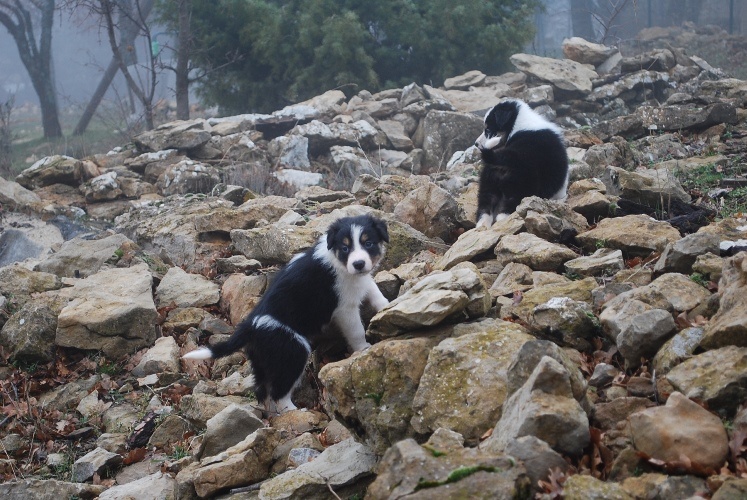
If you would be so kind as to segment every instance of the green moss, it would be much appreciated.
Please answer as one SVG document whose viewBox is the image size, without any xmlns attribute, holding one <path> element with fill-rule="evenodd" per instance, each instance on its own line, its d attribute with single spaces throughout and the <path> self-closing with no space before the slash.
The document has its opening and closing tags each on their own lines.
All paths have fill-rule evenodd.
<svg viewBox="0 0 747 500">
<path fill-rule="evenodd" d="M 365 395 L 364 393 L 364 398 L 368 398 L 373 400 L 376 406 L 380 406 L 383 397 L 383 393 L 366 393 Z"/>
<path fill-rule="evenodd" d="M 481 471 L 489 472 L 493 473 L 502 471 L 499 468 L 490 466 L 480 465 L 475 465 L 477 466 L 460 467 L 450 472 L 446 479 L 439 481 L 427 481 L 420 479 L 415 489 L 417 491 L 422 489 L 438 487 L 443 485 L 457 482 L 471 475 Z"/>
</svg>

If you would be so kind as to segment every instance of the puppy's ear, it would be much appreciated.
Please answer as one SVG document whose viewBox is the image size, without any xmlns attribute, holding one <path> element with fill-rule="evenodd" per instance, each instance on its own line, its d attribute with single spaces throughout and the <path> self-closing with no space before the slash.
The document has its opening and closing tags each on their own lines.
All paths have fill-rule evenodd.
<svg viewBox="0 0 747 500">
<path fill-rule="evenodd" d="M 331 250 L 334 245 L 334 242 L 338 232 L 340 231 L 340 225 L 339 220 L 333 223 L 328 229 L 326 233 L 327 248 Z"/>
<path fill-rule="evenodd" d="M 372 224 L 375 229 L 378 233 L 381 239 L 387 243 L 389 242 L 389 236 L 386 222 L 380 219 L 376 218 L 372 218 Z"/>
</svg>

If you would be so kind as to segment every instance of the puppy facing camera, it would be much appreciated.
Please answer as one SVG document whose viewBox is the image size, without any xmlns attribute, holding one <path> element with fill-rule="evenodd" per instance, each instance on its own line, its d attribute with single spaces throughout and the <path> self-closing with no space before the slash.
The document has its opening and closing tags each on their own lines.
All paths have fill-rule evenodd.
<svg viewBox="0 0 747 500">
<path fill-rule="evenodd" d="M 379 290 L 371 275 L 384 256 L 389 237 L 386 222 L 370 215 L 337 219 L 313 247 L 293 257 L 277 274 L 255 308 L 236 328 L 232 336 L 226 341 L 210 347 L 202 347 L 184 355 L 184 359 L 206 359 L 224 357 L 244 347 L 253 370 L 256 397 L 270 414 L 282 413 L 296 408 L 291 399 L 292 392 L 299 383 L 315 343 L 332 326 L 340 332 L 351 351 L 359 351 L 371 347 L 365 338 L 365 330 L 360 313 L 361 304 L 365 301 L 377 312 L 388 305 L 388 301 Z"/>
</svg>

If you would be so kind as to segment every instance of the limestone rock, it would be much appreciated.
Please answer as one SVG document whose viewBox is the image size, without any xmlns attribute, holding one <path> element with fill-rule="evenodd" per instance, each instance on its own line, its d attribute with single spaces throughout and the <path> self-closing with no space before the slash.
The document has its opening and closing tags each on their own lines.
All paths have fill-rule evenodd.
<svg viewBox="0 0 747 500">
<path fill-rule="evenodd" d="M 463 317 L 474 318 L 485 316 L 490 306 L 490 296 L 479 273 L 472 264 L 463 263 L 449 271 L 435 271 L 421 280 L 405 293 L 394 300 L 371 320 L 367 333 L 374 338 L 387 338 L 403 332 L 436 325 L 450 319 Z"/>
<path fill-rule="evenodd" d="M 494 224 L 490 228 L 482 229 L 475 229 L 464 232 L 451 246 L 441 258 L 435 264 L 435 269 L 449 269 L 457 264 L 471 259 L 477 256 L 493 250 L 500 239 L 505 235 L 518 233 L 524 226 L 523 220 L 517 214 L 512 214 L 507 218 Z"/>
<path fill-rule="evenodd" d="M 677 365 L 691 357 L 699 345 L 704 335 L 704 329 L 697 327 L 690 327 L 682 330 L 675 335 L 670 339 L 661 347 L 652 361 L 657 373 L 665 374 Z"/>
<path fill-rule="evenodd" d="M 516 209 L 516 213 L 522 217 L 528 232 L 548 241 L 557 241 L 569 233 L 576 234 L 589 229 L 585 217 L 574 211 L 564 203 L 559 201 L 540 198 L 535 196 L 524 198 Z"/>
<path fill-rule="evenodd" d="M 116 263 L 119 258 L 116 252 L 122 252 L 122 247 L 134 243 L 123 234 L 114 234 L 98 240 L 88 240 L 81 238 L 74 238 L 63 243 L 57 252 L 35 266 L 35 270 L 66 277 L 87 277 L 104 268 L 107 263 Z"/>
<path fill-rule="evenodd" d="M 481 446 L 488 450 L 503 450 L 513 440 L 526 435 L 532 435 L 546 442 L 556 451 L 578 456 L 589 441 L 589 420 L 578 402 L 574 399 L 568 372 L 561 364 L 546 355 L 540 361 L 525 384 L 506 401 L 501 418 L 496 425 L 492 434 Z"/>
<path fill-rule="evenodd" d="M 425 117 L 423 124 L 424 137 L 423 148 L 425 152 L 425 171 L 436 171 L 447 166 L 448 161 L 456 151 L 462 151 L 473 145 L 476 138 L 482 133 L 484 126 L 482 118 L 476 116 L 446 111 L 431 111 Z"/>
<path fill-rule="evenodd" d="M 517 325 L 499 320 L 486 320 L 469 325 L 471 332 L 455 338 L 445 339 L 431 350 L 422 378 L 412 401 L 413 417 L 411 423 L 417 433 L 426 434 L 440 428 L 450 429 L 463 435 L 467 442 L 474 443 L 500 418 L 502 404 L 508 395 L 506 373 L 516 352 L 531 338 L 525 330 Z"/>
<path fill-rule="evenodd" d="M 398 442 L 388 450 L 377 467 L 377 478 L 367 489 L 367 497 L 378 500 L 404 497 L 422 500 L 430 498 L 490 498 L 504 500 L 529 496 L 531 485 L 523 467 L 514 463 L 510 458 L 503 454 L 490 452 L 481 448 L 463 448 L 455 443 L 446 450 L 434 443 L 428 442 L 421 446 L 413 438 Z M 434 450 L 439 452 L 439 456 L 435 456 Z"/>
<path fill-rule="evenodd" d="M 591 255 L 579 257 L 565 262 L 564 265 L 566 272 L 585 277 L 590 276 L 608 276 L 613 275 L 624 268 L 624 260 L 621 250 L 615 250 L 607 248 L 600 248 Z"/>
<path fill-rule="evenodd" d="M 675 389 L 681 392 L 687 397 L 703 401 L 713 410 L 727 414 L 733 414 L 737 407 L 747 394 L 747 347 L 727 346 L 699 354 L 688 359 L 675 367 L 665 376 Z"/>
<path fill-rule="evenodd" d="M 527 322 L 529 322 L 536 307 L 558 297 L 567 297 L 574 300 L 591 303 L 591 291 L 597 287 L 596 279 L 590 277 L 582 280 L 549 284 L 535 287 L 523 293 L 521 300 L 518 303 L 505 306 L 501 308 L 501 316 L 505 318 L 508 317 L 515 317 Z"/>
<path fill-rule="evenodd" d="M 607 187 L 607 193 L 616 196 L 653 208 L 665 207 L 672 200 L 684 203 L 690 203 L 690 196 L 686 193 L 677 179 L 668 169 L 641 169 L 631 172 L 619 167 L 608 166 L 602 179 Z"/>
<path fill-rule="evenodd" d="M 61 311 L 58 318 L 56 341 L 58 345 L 83 349 L 99 349 L 112 359 L 116 359 L 123 355 L 132 353 L 143 347 L 151 345 L 155 339 L 155 322 L 157 313 L 152 296 L 152 278 L 145 263 L 130 268 L 105 270 L 77 282 L 71 291 L 72 299 Z"/>
<path fill-rule="evenodd" d="M 339 362 L 328 363 L 319 371 L 319 378 L 329 394 L 329 413 L 362 438 L 376 452 L 380 454 L 397 441 L 416 435 L 410 421 L 413 415 L 412 402 L 425 368 L 430 350 L 437 344 L 444 334 L 403 340 L 387 340 L 374 344 L 370 349 Z"/>
<path fill-rule="evenodd" d="M 529 75 L 552 84 L 560 90 L 578 93 L 589 93 L 592 89 L 592 80 L 598 77 L 596 72 L 585 65 L 569 60 L 561 60 L 526 54 L 515 54 L 509 58 L 516 68 Z"/>
<path fill-rule="evenodd" d="M 135 377 L 141 377 L 152 374 L 157 374 L 165 372 L 176 373 L 180 372 L 179 355 L 179 347 L 172 336 L 158 338 L 155 343 L 143 356 L 138 364 L 131 372 Z"/>
<path fill-rule="evenodd" d="M 78 160 L 68 156 L 60 155 L 54 155 L 43 158 L 24 170 L 16 176 L 16 182 L 25 188 L 32 190 L 38 188 L 55 184 L 64 184 L 77 187 L 82 178 L 82 163 Z"/>
<path fill-rule="evenodd" d="M 231 404 L 207 421 L 206 428 L 202 443 L 201 456 L 208 457 L 215 455 L 238 443 L 258 429 L 264 427 L 262 420 L 256 417 L 252 411 L 235 404 Z"/>
<path fill-rule="evenodd" d="M 108 467 L 112 468 L 118 466 L 122 461 L 122 457 L 117 454 L 109 452 L 101 448 L 95 448 L 94 450 L 81 457 L 74 462 L 72 475 L 75 482 L 83 482 L 92 478 L 95 473 L 103 473 L 104 468 Z"/>
<path fill-rule="evenodd" d="M 530 233 L 519 233 L 521 234 L 503 236 L 495 247 L 495 252 L 498 263 L 504 265 L 510 262 L 525 264 L 534 270 L 545 271 L 554 271 L 561 267 L 564 262 L 577 257 L 576 253 L 564 246 L 548 242 Z"/>
<path fill-rule="evenodd" d="M 155 500 L 173 500 L 175 497 L 174 493 L 175 481 L 173 477 L 160 471 L 155 473 L 127 483 L 111 487 L 99 496 L 99 500 L 127 500 L 135 498 L 147 498 Z"/>
<path fill-rule="evenodd" d="M 678 392 L 674 392 L 670 396 L 665 406 L 645 409 L 630 416 L 630 423 L 633 440 L 636 449 L 654 458 L 665 461 L 679 461 L 683 455 L 694 463 L 706 468 L 718 470 L 725 462 L 728 451 L 728 438 L 720 419 Z"/>
<path fill-rule="evenodd" d="M 728 345 L 747 346 L 747 295 L 747 253 L 741 252 L 725 261 L 722 277 L 719 283 L 720 304 L 717 312 L 711 319 L 705 330 L 705 335 L 701 343 L 701 348 L 712 349 Z"/>
<path fill-rule="evenodd" d="M 666 222 L 659 222 L 645 215 L 630 215 L 620 217 L 601 220 L 595 228 L 578 235 L 577 239 L 586 250 L 593 250 L 597 248 L 597 244 L 601 243 L 604 247 L 621 250 L 627 258 L 638 256 L 647 257 L 652 251 L 662 252 L 668 243 L 673 243 L 680 239 L 679 231 Z"/>
<path fill-rule="evenodd" d="M 452 232 L 457 228 L 456 216 L 457 203 L 447 191 L 430 182 L 425 185 L 417 188 L 410 192 L 394 209 L 393 216 L 420 231 L 427 236 L 440 238 L 445 241 L 450 241 Z"/>
<path fill-rule="evenodd" d="M 187 273 L 179 267 L 171 267 L 161 280 L 156 290 L 159 307 L 175 306 L 180 307 L 199 307 L 217 304 L 220 298 L 219 286 L 201 275 Z"/>
<path fill-rule="evenodd" d="M 62 498 L 78 497 L 82 499 L 94 498 L 102 493 L 106 488 L 102 485 L 95 485 L 83 483 L 76 483 L 68 482 L 52 479 L 45 480 L 35 479 L 23 479 L 19 480 L 11 481 L 0 484 L 0 495 L 7 500 L 26 500 L 30 498 L 41 500 L 58 500 Z"/>
<path fill-rule="evenodd" d="M 567 58 L 582 64 L 590 64 L 596 66 L 606 61 L 612 55 L 617 52 L 616 48 L 590 42 L 580 37 L 574 37 L 563 40 L 562 46 L 563 54 Z"/>
<path fill-rule="evenodd" d="M 609 481 L 605 482 L 588 475 L 580 475 L 576 474 L 569 477 L 563 485 L 563 498 L 569 500 L 633 500 L 635 497 L 627 492 L 622 486 L 617 483 Z"/>
<path fill-rule="evenodd" d="M 13 359 L 21 359 L 31 362 L 46 362 L 54 360 L 54 347 L 59 310 L 43 300 L 33 299 L 24 304 L 20 309 L 9 317 L 0 331 L 0 344 Z"/>
<path fill-rule="evenodd" d="M 282 224 L 274 224 L 269 226 L 246 230 L 231 230 L 231 239 L 236 249 L 248 258 L 258 260 L 264 263 L 278 263 L 285 264 L 297 253 L 312 246 L 321 235 L 321 231 L 313 228 L 286 225 Z"/>
<path fill-rule="evenodd" d="M 633 316 L 630 322 L 618 335 L 616 345 L 626 361 L 626 366 L 635 367 L 639 366 L 641 357 L 651 358 L 663 344 L 677 330 L 674 320 L 668 311 L 660 309 L 652 309 Z"/>
</svg>

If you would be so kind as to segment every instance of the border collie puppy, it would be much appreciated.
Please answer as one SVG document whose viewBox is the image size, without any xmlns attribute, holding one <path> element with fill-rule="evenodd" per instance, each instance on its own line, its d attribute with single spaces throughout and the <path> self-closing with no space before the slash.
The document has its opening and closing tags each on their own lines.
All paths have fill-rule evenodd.
<svg viewBox="0 0 747 500">
<path fill-rule="evenodd" d="M 497 220 L 501 220 L 513 212 L 524 197 L 531 196 L 560 200 L 565 199 L 568 180 L 568 158 L 561 129 L 534 111 L 523 101 L 516 99 L 508 99 L 491 108 L 484 117 L 485 129 L 474 144 L 480 149 L 483 161 L 483 168 L 480 176 L 478 196 L 477 227 L 490 226 Z"/>
<path fill-rule="evenodd" d="M 239 325 L 228 340 L 210 347 L 203 347 L 182 356 L 188 359 L 206 359 L 226 356 L 244 347 L 252 367 L 257 398 L 269 413 L 280 413 L 297 408 L 291 401 L 292 391 L 300 381 L 312 349 L 312 344 L 326 326 L 333 322 L 339 328 L 352 352 L 371 347 L 365 338 L 365 331 L 360 315 L 360 306 L 365 299 L 378 311 L 388 304 L 370 274 L 383 257 L 389 238 L 386 222 L 368 215 L 337 219 L 313 247 L 297 255 L 283 268 L 277 274 L 255 308 Z"/>
</svg>

